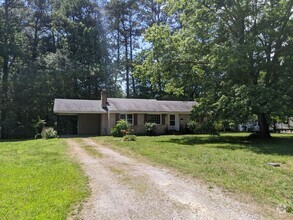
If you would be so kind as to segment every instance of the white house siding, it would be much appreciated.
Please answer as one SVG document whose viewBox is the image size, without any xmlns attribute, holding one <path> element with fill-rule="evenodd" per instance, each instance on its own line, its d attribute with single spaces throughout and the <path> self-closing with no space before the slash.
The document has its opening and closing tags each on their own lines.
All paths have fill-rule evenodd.
<svg viewBox="0 0 293 220">
<path fill-rule="evenodd" d="M 146 132 L 144 118 L 144 114 L 137 114 L 137 125 L 135 126 L 133 126 L 134 132 L 137 134 L 145 134 Z"/>
<path fill-rule="evenodd" d="M 132 128 L 134 129 L 134 133 L 143 135 L 146 134 L 145 122 L 145 118 L 144 118 L 146 113 L 125 113 L 128 114 L 136 114 L 137 116 L 137 125 L 133 125 Z M 161 114 L 161 124 L 163 121 L 164 120 L 165 122 L 164 126 L 163 124 L 156 125 L 156 131 L 155 129 L 156 134 L 163 134 L 167 132 L 168 131 L 169 119 L 169 114 Z M 189 116 L 187 115 L 181 115 L 174 113 L 175 116 L 176 114 L 176 121 L 178 129 L 175 130 L 179 130 L 180 122 L 180 117 L 182 116 L 184 119 L 184 121 L 188 121 L 187 117 Z M 111 115 L 110 113 L 110 126 L 111 128 L 115 126 L 116 122 L 116 113 L 112 113 Z M 109 133 L 107 134 L 110 134 L 110 130 Z M 134 121 L 134 116 L 133 119 Z M 104 122 L 102 125 L 103 126 Z"/>
<path fill-rule="evenodd" d="M 115 126 L 117 121 L 116 122 L 117 118 L 116 113 L 107 114 L 109 113 L 102 114 L 79 114 L 79 124 L 78 126 L 79 134 L 110 135 L 111 133 L 111 128 Z M 155 132 L 157 134 L 165 134 L 169 130 L 174 130 L 178 131 L 185 128 L 186 124 L 189 120 L 190 116 L 189 114 L 180 114 L 172 113 L 170 114 L 161 114 L 161 118 L 161 124 L 156 125 Z M 146 134 L 145 123 L 145 113 L 133 113 L 137 115 L 137 125 L 133 125 L 134 133 L 143 135 Z M 170 126 L 170 115 L 175 115 L 176 122 L 176 126 Z M 162 122 L 165 121 L 163 126 Z M 107 116 L 110 115 L 110 118 Z M 134 121 L 134 116 L 133 119 Z"/>
<path fill-rule="evenodd" d="M 145 114 L 137 114 L 137 125 L 133 127 L 136 134 L 146 134 L 145 122 L 144 120 Z M 156 125 L 156 131 L 155 129 L 156 134 L 162 134 L 166 133 L 168 120 L 167 115 L 163 114 L 161 114 L 161 122 L 163 119 L 162 117 L 165 117 L 165 125 Z"/>
<path fill-rule="evenodd" d="M 114 114 L 110 114 L 110 128 L 114 127 L 116 123 L 116 114 L 112 113 Z"/>
<path fill-rule="evenodd" d="M 145 113 L 132 113 L 137 115 L 137 125 L 133 125 L 132 128 L 134 129 L 134 133 L 136 134 L 140 134 L 142 135 L 146 134 L 145 121 Z M 165 115 L 165 125 L 156 125 L 156 134 L 162 134 L 166 133 L 167 125 L 167 115 Z M 111 122 L 113 121 L 115 123 L 111 123 L 111 125 L 112 127 L 115 126 L 116 122 L 116 114 L 111 114 Z M 129 114 L 131 114 L 130 112 Z M 134 116 L 133 119 L 134 120 Z M 132 122 L 134 123 L 134 121 Z"/>
</svg>

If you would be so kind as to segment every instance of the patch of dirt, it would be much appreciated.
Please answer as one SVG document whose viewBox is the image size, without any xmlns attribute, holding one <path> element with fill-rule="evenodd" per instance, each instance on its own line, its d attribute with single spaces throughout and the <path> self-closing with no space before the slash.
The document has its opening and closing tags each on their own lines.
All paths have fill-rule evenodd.
<svg viewBox="0 0 293 220">
<path fill-rule="evenodd" d="M 266 218 L 260 214 L 257 208 L 253 205 L 241 203 L 225 195 L 221 190 L 214 188 L 211 191 L 208 186 L 201 184 L 189 179 L 180 177 L 172 171 L 153 166 L 122 155 L 93 141 L 89 138 L 84 138 L 82 143 L 78 143 L 73 139 L 68 139 L 67 141 L 70 147 L 71 154 L 75 156 L 81 163 L 85 172 L 90 178 L 91 197 L 83 204 L 83 209 L 75 215 L 70 215 L 67 219 L 84 219 L 88 220 L 95 219 L 182 219 L 261 219 Z M 93 157 L 86 152 L 82 147 L 84 145 L 91 146 L 104 156 L 102 157 Z"/>
</svg>

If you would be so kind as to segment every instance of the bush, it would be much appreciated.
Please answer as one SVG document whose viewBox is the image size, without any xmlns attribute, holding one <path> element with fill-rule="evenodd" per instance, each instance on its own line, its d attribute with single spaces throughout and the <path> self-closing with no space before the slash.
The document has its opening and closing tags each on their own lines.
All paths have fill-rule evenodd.
<svg viewBox="0 0 293 220">
<path fill-rule="evenodd" d="M 199 131 L 202 129 L 200 124 L 196 121 L 192 120 L 191 120 L 186 124 L 188 125 L 186 125 L 189 130 L 193 133 L 201 132 Z"/>
<path fill-rule="evenodd" d="M 145 123 L 146 133 L 146 134 L 150 136 L 155 134 L 156 124 L 154 123 L 147 123 L 149 122 Z"/>
<path fill-rule="evenodd" d="M 222 121 L 214 121 L 213 126 L 212 125 L 213 130 L 218 131 L 223 130 L 224 129 L 224 125 Z"/>
<path fill-rule="evenodd" d="M 46 124 L 45 120 L 40 119 L 40 117 L 38 117 L 38 119 L 34 121 L 33 125 L 35 132 L 35 139 L 37 139 L 41 138 L 41 134 L 43 129 Z"/>
<path fill-rule="evenodd" d="M 57 135 L 57 131 L 53 130 L 55 129 L 51 127 L 46 127 L 48 128 L 43 128 L 42 132 L 41 133 L 41 137 L 44 139 L 55 138 L 59 137 Z"/>
<path fill-rule="evenodd" d="M 123 138 L 123 141 L 136 141 L 136 135 L 127 135 L 129 134 L 125 135 Z"/>
<path fill-rule="evenodd" d="M 116 123 L 116 124 L 111 130 L 111 134 L 115 137 L 121 137 L 126 135 L 130 133 L 131 132 L 130 125 L 128 122 L 122 119 L 120 120 Z"/>
</svg>

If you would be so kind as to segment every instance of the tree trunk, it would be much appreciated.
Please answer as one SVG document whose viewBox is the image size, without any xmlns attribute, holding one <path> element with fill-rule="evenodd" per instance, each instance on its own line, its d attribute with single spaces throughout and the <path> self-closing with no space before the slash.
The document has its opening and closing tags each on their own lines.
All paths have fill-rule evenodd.
<svg viewBox="0 0 293 220">
<path fill-rule="evenodd" d="M 269 129 L 269 124 L 265 114 L 264 113 L 260 113 L 258 116 L 259 127 L 260 127 L 259 137 L 263 139 L 267 139 L 271 137 Z"/>
<path fill-rule="evenodd" d="M 8 58 L 6 55 L 4 58 L 2 69 L 3 68 L 2 86 L 1 91 L 2 95 L 1 100 L 1 138 L 7 138 L 7 110 L 8 92 L 8 77 L 9 73 Z"/>
<path fill-rule="evenodd" d="M 129 41 L 129 48 L 130 52 L 129 50 L 130 56 L 130 69 L 132 81 L 132 86 L 133 92 L 132 96 L 135 97 L 136 97 L 136 90 L 135 83 L 135 79 L 133 75 L 133 47 L 132 40 L 133 42 L 132 23 L 132 19 L 130 16 L 130 28 L 129 32 L 130 36 Z"/>
<path fill-rule="evenodd" d="M 120 69 L 120 36 L 119 25 L 118 23 L 117 30 L 117 59 L 116 63 L 115 78 L 115 95 L 116 97 L 119 93 L 118 90 L 119 92 L 118 80 L 118 76 Z"/>
<path fill-rule="evenodd" d="M 128 43 L 127 34 L 125 34 L 125 46 L 124 44 L 125 48 L 125 61 L 126 77 L 126 95 L 128 99 L 130 96 L 130 88 L 129 71 L 130 73 L 129 67 L 128 52 Z"/>
<path fill-rule="evenodd" d="M 32 52 L 32 61 L 34 62 L 36 60 L 37 56 L 38 40 L 38 23 L 39 19 L 36 19 L 34 29 L 34 35 Z"/>
<path fill-rule="evenodd" d="M 2 68 L 3 72 L 1 88 L 1 107 L 0 105 L 1 111 L 1 118 L 0 116 L 1 122 L 1 130 L 1 138 L 7 138 L 7 109 L 8 91 L 9 65 L 9 54 L 8 50 L 9 44 L 8 36 L 9 31 L 9 6 L 10 2 L 6 0 L 5 0 L 4 7 L 4 30 L 8 32 L 4 35 L 4 39 L 3 41 L 4 45 L 3 52 L 4 50 L 3 59 L 3 63 Z"/>
</svg>

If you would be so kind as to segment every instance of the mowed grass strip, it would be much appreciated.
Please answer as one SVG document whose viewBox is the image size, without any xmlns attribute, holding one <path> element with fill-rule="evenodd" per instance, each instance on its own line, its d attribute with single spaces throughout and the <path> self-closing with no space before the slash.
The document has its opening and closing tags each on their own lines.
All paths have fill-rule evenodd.
<svg viewBox="0 0 293 220">
<path fill-rule="evenodd" d="M 293 135 L 273 135 L 273 139 L 267 141 L 257 140 L 248 140 L 248 134 L 242 133 L 235 134 L 223 134 L 218 138 L 212 138 L 208 135 L 161 136 L 153 137 L 137 137 L 137 142 L 122 142 L 121 138 L 105 137 L 99 137 L 94 139 L 99 142 L 108 143 L 117 149 L 141 155 L 154 162 L 172 167 L 182 172 L 216 185 L 222 187 L 231 192 L 247 194 L 251 196 L 259 203 L 272 205 L 274 207 L 281 207 L 288 212 L 292 212 L 293 190 Z M 279 167 L 273 167 L 266 164 L 269 162 L 276 162 L 282 165 Z"/>
<path fill-rule="evenodd" d="M 73 162 L 71 158 L 67 155 L 66 150 L 67 146 L 64 140 L 56 139 L 50 140 L 35 140 L 0 142 L 0 219 L 66 219 L 67 215 L 75 205 L 82 201 L 89 193 L 87 186 L 88 180 L 77 163 Z"/>
<path fill-rule="evenodd" d="M 86 152 L 91 156 L 97 158 L 102 158 L 103 156 L 103 154 L 99 152 L 92 146 L 86 145 L 87 146 L 82 146 L 83 150 L 84 148 Z"/>
</svg>

